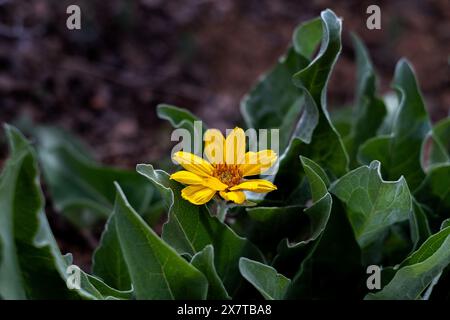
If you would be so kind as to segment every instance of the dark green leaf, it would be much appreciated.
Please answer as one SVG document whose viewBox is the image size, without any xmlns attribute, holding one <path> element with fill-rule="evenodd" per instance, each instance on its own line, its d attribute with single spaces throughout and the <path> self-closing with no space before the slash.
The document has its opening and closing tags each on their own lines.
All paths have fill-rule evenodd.
<svg viewBox="0 0 450 320">
<path fill-rule="evenodd" d="M 132 281 L 135 293 L 137 299 L 206 299 L 208 283 L 203 274 L 185 260 L 173 249 L 161 239 L 147 225 L 128 203 L 122 190 L 116 184 L 117 192 L 114 210 L 115 222 L 121 249 Z"/>
<path fill-rule="evenodd" d="M 412 216 L 410 220 L 411 236 L 414 246 L 413 250 L 416 250 L 431 234 L 431 233 L 427 217 L 423 209 L 421 204 L 419 204 L 413 197 L 413 210 L 411 214 Z"/>
<path fill-rule="evenodd" d="M 408 186 L 402 176 L 398 181 L 392 182 L 383 180 L 380 172 L 380 162 L 374 161 L 368 166 L 363 166 L 350 172 L 338 180 L 335 184 L 331 186 L 330 191 L 340 199 L 345 205 L 347 210 L 347 214 L 352 225 L 357 239 L 359 243 L 363 248 L 379 238 L 382 233 L 390 226 L 394 224 L 408 219 L 412 208 L 412 201 Z"/>
<path fill-rule="evenodd" d="M 293 77 L 294 84 L 303 91 L 305 101 L 302 115 L 298 123 L 291 141 L 286 151 L 280 158 L 279 168 L 275 180 L 278 190 L 269 194 L 269 199 L 279 199 L 295 203 L 298 196 L 295 191 L 301 184 L 303 176 L 298 158 L 300 154 L 308 157 L 327 170 L 327 174 L 332 178 L 340 176 L 347 171 L 348 158 L 343 144 L 338 133 L 330 121 L 326 104 L 326 88 L 331 72 L 341 50 L 341 22 L 332 11 L 326 10 L 321 13 L 323 28 L 323 36 L 321 48 L 317 56 L 308 66 L 296 73 Z"/>
<path fill-rule="evenodd" d="M 385 117 L 386 113 L 386 108 L 383 101 L 376 96 L 376 78 L 374 69 L 368 53 L 361 40 L 354 34 L 352 39 L 356 54 L 357 70 L 357 82 L 355 108 L 355 116 L 350 136 L 347 144 L 352 165 L 356 167 L 356 156 L 359 146 L 367 140 L 375 136 Z"/>
<path fill-rule="evenodd" d="M 245 258 L 241 258 L 239 262 L 239 268 L 242 275 L 245 278 L 261 293 L 266 300 L 279 300 L 283 299 L 290 283 L 289 279 L 280 274 L 273 268 L 262 263 Z"/>
<path fill-rule="evenodd" d="M 3 245 L 2 256 L 0 260 L 0 294 L 3 299 L 102 299 L 102 296 L 89 281 L 84 273 L 81 274 L 81 290 L 69 290 L 66 284 L 68 278 L 67 267 L 72 264 L 70 255 L 63 257 L 51 232 L 44 210 L 44 198 L 39 185 L 39 172 L 37 166 L 35 152 L 20 132 L 13 127 L 4 126 L 9 143 L 11 153 L 0 179 L 0 241 Z"/>
<path fill-rule="evenodd" d="M 440 218 L 438 222 L 439 222 L 444 218 L 450 217 L 450 163 L 446 163 L 442 164 L 439 164 L 432 166 L 425 179 L 416 191 L 415 196 L 418 201 L 426 205 Z"/>
<path fill-rule="evenodd" d="M 281 129 L 279 134 L 280 142 L 280 153 L 284 150 L 288 144 L 296 123 L 300 114 L 303 100 L 302 92 L 292 84 L 292 76 L 299 70 L 307 66 L 309 60 L 320 40 L 322 31 L 321 24 L 319 19 L 315 19 L 300 25 L 296 30 L 293 37 L 294 48 L 289 48 L 285 56 L 281 57 L 273 69 L 261 78 L 249 94 L 245 96 L 241 103 L 241 111 L 247 127 L 258 129 Z"/>
<path fill-rule="evenodd" d="M 399 267 L 393 278 L 380 292 L 373 294 L 368 294 L 365 299 L 380 299 L 384 300 L 391 299 L 398 299 L 402 300 L 411 299 L 419 299 L 421 295 L 427 287 L 442 271 L 450 262 L 450 227 L 446 227 L 423 243 L 421 247 L 405 260 Z"/>
<path fill-rule="evenodd" d="M 207 298 L 210 300 L 226 300 L 231 299 L 228 294 L 216 270 L 214 263 L 214 249 L 212 245 L 207 245 L 203 250 L 194 255 L 190 263 L 205 275 L 208 281 L 209 285 Z"/>
<path fill-rule="evenodd" d="M 94 274 L 100 277 L 101 279 L 114 288 L 121 290 L 130 290 L 131 286 L 131 281 L 127 266 L 122 253 L 116 228 L 115 215 L 111 215 L 106 224 L 99 245 L 95 251 L 93 257 L 93 264 L 92 269 Z"/>
<path fill-rule="evenodd" d="M 369 160 L 378 160 L 383 163 L 387 180 L 396 180 L 403 174 L 411 190 L 415 190 L 424 178 L 424 174 L 421 164 L 421 154 L 422 144 L 430 128 L 430 124 L 420 91 L 412 68 L 406 60 L 402 59 L 397 65 L 394 78 L 393 85 L 398 92 L 401 99 L 397 117 L 394 123 L 392 135 L 386 142 L 383 137 L 383 144 L 380 145 L 379 137 L 368 141 L 362 146 L 358 158 L 365 164 L 369 164 Z M 378 155 L 385 155 L 381 157 L 374 157 Z"/>
<path fill-rule="evenodd" d="M 80 227 L 89 227 L 102 219 L 106 219 L 112 211 L 115 192 L 113 182 L 118 181 L 122 186 L 125 192 L 130 195 L 130 201 L 140 214 L 144 215 L 149 213 L 153 196 L 153 188 L 141 177 L 136 172 L 102 166 L 92 160 L 90 156 L 80 153 L 81 144 L 60 130 L 47 127 L 40 127 L 35 130 L 35 134 L 38 139 L 38 152 L 47 185 L 48 184 L 54 205 L 58 211 L 62 212 L 75 224 Z"/>
<path fill-rule="evenodd" d="M 431 134 L 429 134 L 431 140 L 431 144 L 427 164 L 424 166 L 427 167 L 437 164 L 450 162 L 450 118 L 446 118 L 437 123 L 433 128 Z"/>
</svg>

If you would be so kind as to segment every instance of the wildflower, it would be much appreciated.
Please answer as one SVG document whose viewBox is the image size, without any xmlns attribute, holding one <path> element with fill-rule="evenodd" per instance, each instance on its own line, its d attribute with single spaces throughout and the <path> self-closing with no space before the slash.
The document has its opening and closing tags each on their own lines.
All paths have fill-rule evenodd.
<svg viewBox="0 0 450 320">
<path fill-rule="evenodd" d="M 265 172 L 275 163 L 277 156 L 272 150 L 265 150 L 257 152 L 245 152 L 245 132 L 240 128 L 235 128 L 226 138 L 216 129 L 207 130 L 205 134 L 205 155 L 208 161 L 191 153 L 181 151 L 174 154 L 173 159 L 185 169 L 172 174 L 170 178 L 188 186 L 182 190 L 182 197 L 192 203 L 198 205 L 204 204 L 211 200 L 217 192 L 223 199 L 240 204 L 244 203 L 246 199 L 245 190 L 258 193 L 266 193 L 277 189 L 275 185 L 269 181 L 262 179 L 245 179 L 246 177 L 258 175 Z"/>
</svg>

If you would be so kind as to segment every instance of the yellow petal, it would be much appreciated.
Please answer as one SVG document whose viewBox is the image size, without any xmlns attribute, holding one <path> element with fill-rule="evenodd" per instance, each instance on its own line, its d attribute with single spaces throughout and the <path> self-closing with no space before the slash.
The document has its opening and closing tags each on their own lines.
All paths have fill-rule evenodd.
<svg viewBox="0 0 450 320">
<path fill-rule="evenodd" d="M 244 162 L 246 143 L 245 133 L 244 133 L 243 129 L 236 127 L 227 137 L 225 141 L 225 162 L 228 164 L 240 164 Z"/>
<path fill-rule="evenodd" d="M 194 173 L 187 171 L 178 171 L 170 176 L 170 179 L 172 179 L 176 181 L 184 184 L 193 185 L 201 185 L 203 184 L 203 180 L 201 177 Z"/>
<path fill-rule="evenodd" d="M 214 177 L 201 177 L 194 173 L 188 171 L 179 171 L 171 175 L 170 178 L 178 182 L 189 185 L 201 185 L 217 191 L 225 190 L 228 186 L 220 181 L 220 180 Z"/>
<path fill-rule="evenodd" d="M 240 191 L 232 191 L 228 192 L 222 191 L 220 193 L 221 197 L 228 201 L 232 201 L 238 204 L 242 204 L 246 199 L 244 192 Z"/>
<path fill-rule="evenodd" d="M 229 187 L 227 185 L 223 183 L 218 179 L 214 177 L 208 177 L 203 179 L 203 185 L 214 190 L 218 191 L 222 191 Z"/>
<path fill-rule="evenodd" d="M 182 190 L 181 194 L 184 199 L 196 205 L 201 205 L 206 203 L 211 200 L 211 198 L 215 195 L 216 191 L 206 187 L 199 185 L 193 185 L 186 187 Z"/>
<path fill-rule="evenodd" d="M 173 154 L 173 160 L 180 164 L 183 168 L 200 176 L 207 177 L 212 175 L 213 169 L 212 165 L 205 160 L 191 153 L 180 151 Z"/>
<path fill-rule="evenodd" d="M 257 152 L 246 152 L 245 157 L 244 163 L 240 165 L 240 170 L 244 176 L 249 176 L 261 174 L 268 170 L 277 160 L 277 156 L 275 152 L 271 150 L 264 150 Z"/>
<path fill-rule="evenodd" d="M 204 137 L 205 145 L 204 149 L 204 153 L 206 157 L 211 163 L 215 164 L 224 163 L 224 152 L 225 138 L 219 130 L 215 129 L 209 129 L 205 132 Z"/>
<path fill-rule="evenodd" d="M 254 179 L 246 181 L 245 181 L 229 189 L 232 191 L 237 190 L 246 190 L 259 193 L 264 193 L 272 191 L 277 189 L 277 188 L 274 184 L 269 181 L 261 179 Z"/>
</svg>

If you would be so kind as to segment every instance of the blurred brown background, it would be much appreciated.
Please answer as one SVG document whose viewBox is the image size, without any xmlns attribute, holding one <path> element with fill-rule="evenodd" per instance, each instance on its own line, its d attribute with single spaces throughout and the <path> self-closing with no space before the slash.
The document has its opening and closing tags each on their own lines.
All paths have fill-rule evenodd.
<svg viewBox="0 0 450 320">
<path fill-rule="evenodd" d="M 261 73 L 270 68 L 287 47 L 293 30 L 298 23 L 316 16 L 325 8 L 331 8 L 344 19 L 343 51 L 329 87 L 329 101 L 333 106 L 352 102 L 354 85 L 354 61 L 349 32 L 354 30 L 366 42 L 381 79 L 382 92 L 388 90 L 396 61 L 404 55 L 411 60 L 416 69 L 433 121 L 447 116 L 450 105 L 449 60 L 450 48 L 450 0 L 418 1 L 350 1 L 200 0 L 110 0 L 106 1 L 80 0 L 0 0 L 0 122 L 13 122 L 22 117 L 28 117 L 38 123 L 56 124 L 77 134 L 90 144 L 102 162 L 132 168 L 137 162 L 148 162 L 167 155 L 169 129 L 166 123 L 156 118 L 155 108 L 158 103 L 165 102 L 190 109 L 214 127 L 225 128 L 233 127 L 240 119 L 239 102 Z M 71 4 L 80 5 L 82 12 L 82 28 L 79 32 L 66 29 L 66 7 Z M 382 30 L 366 30 L 366 7 L 371 4 L 379 4 L 382 12 Z M 0 149 L 0 165 L 6 154 L 4 143 Z"/>
</svg>

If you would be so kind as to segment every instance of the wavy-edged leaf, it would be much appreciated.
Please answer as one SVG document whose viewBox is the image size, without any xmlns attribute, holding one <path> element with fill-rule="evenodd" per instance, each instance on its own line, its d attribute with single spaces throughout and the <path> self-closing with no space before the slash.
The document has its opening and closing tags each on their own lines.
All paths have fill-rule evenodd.
<svg viewBox="0 0 450 320">
<path fill-rule="evenodd" d="M 103 166 L 94 161 L 90 155 L 82 152 L 85 148 L 75 138 L 60 130 L 52 127 L 38 127 L 33 132 L 39 142 L 37 147 L 41 166 L 42 166 L 45 180 L 49 188 L 54 206 L 58 212 L 62 212 L 72 223 L 79 227 L 90 227 L 99 221 L 107 219 L 113 208 L 115 192 L 113 182 L 118 181 L 122 186 L 125 192 L 130 195 L 130 201 L 140 214 L 145 215 L 150 212 L 150 207 L 159 200 L 153 196 L 153 188 L 144 179 L 135 172 Z"/>
<path fill-rule="evenodd" d="M 374 161 L 368 166 L 363 166 L 352 171 L 342 177 L 330 187 L 330 191 L 340 199 L 345 205 L 349 219 L 353 227 L 357 239 L 362 248 L 366 247 L 378 238 L 384 231 L 395 223 L 407 220 L 412 209 L 412 201 L 408 186 L 403 176 L 397 181 L 384 181 L 381 176 L 379 161 Z"/>
<path fill-rule="evenodd" d="M 118 184 L 116 184 L 117 192 L 116 200 L 113 214 L 115 215 L 115 224 L 122 252 L 133 284 L 135 294 L 137 299 L 206 299 L 208 284 L 203 274 L 190 264 L 156 234 L 135 211 L 127 201 L 123 192 Z"/>
<path fill-rule="evenodd" d="M 293 263 L 297 268 L 292 275 L 292 281 L 286 294 L 286 299 L 311 298 L 338 298 L 340 294 L 356 297 L 360 294 L 358 278 L 361 271 L 361 253 L 358 245 L 351 230 L 351 226 L 340 205 L 334 201 L 326 188 L 327 184 L 321 177 L 323 173 L 319 166 L 309 159 L 302 157 L 300 159 L 312 189 L 313 203 L 304 213 L 310 218 L 309 231 L 302 238 L 281 242 L 278 249 L 278 255 L 274 262 L 275 267 L 280 266 L 284 270 L 288 266 L 286 274 L 290 274 L 289 268 Z"/>
<path fill-rule="evenodd" d="M 298 158 L 300 154 L 311 159 L 327 170 L 327 174 L 333 179 L 344 174 L 347 170 L 348 158 L 342 141 L 339 134 L 330 121 L 326 104 L 326 88 L 330 75 L 341 49 L 341 21 L 331 10 L 326 10 L 321 13 L 321 18 L 323 29 L 323 38 L 319 53 L 308 66 L 296 73 L 293 77 L 294 84 L 302 90 L 305 99 L 303 112 L 294 132 L 293 136 L 287 149 L 280 158 L 279 168 L 275 178 L 275 183 L 278 187 L 278 191 L 273 192 L 267 197 L 271 199 L 279 199 L 295 203 L 298 196 L 296 189 L 300 186 L 303 175 Z"/>
<path fill-rule="evenodd" d="M 435 164 L 427 174 L 424 180 L 414 194 L 418 201 L 429 207 L 434 214 L 438 216 L 438 221 L 439 223 L 442 219 L 450 216 L 450 163 Z"/>
<path fill-rule="evenodd" d="M 397 271 L 391 281 L 379 292 L 367 295 L 366 298 L 370 300 L 377 299 L 386 300 L 395 299 L 400 300 L 415 299 L 419 299 L 424 291 L 441 272 L 445 268 L 450 264 L 450 227 L 446 227 L 426 240 L 419 249 L 412 254 L 398 267 Z"/>
<path fill-rule="evenodd" d="M 248 281 L 257 289 L 266 300 L 279 300 L 283 299 L 291 280 L 278 273 L 274 268 L 259 262 L 245 258 L 241 258 L 239 262 L 239 268 L 242 275 Z"/>
<path fill-rule="evenodd" d="M 428 171 L 433 165 L 445 163 L 450 163 L 450 118 L 447 118 L 440 121 L 434 125 L 431 131 L 428 135 L 429 147 L 427 150 L 427 145 L 423 148 L 422 159 L 423 163 L 423 167 Z"/>
<path fill-rule="evenodd" d="M 111 215 L 106 224 L 102 234 L 99 246 L 96 249 L 93 256 L 93 264 L 92 269 L 94 274 L 100 278 L 112 287 L 121 290 L 131 290 L 131 281 L 128 269 L 121 250 L 120 243 L 116 228 L 115 215 Z"/>
<path fill-rule="evenodd" d="M 212 245 L 207 245 L 203 250 L 194 255 L 191 261 L 191 264 L 204 274 L 207 279 L 209 284 L 208 291 L 207 300 L 226 300 L 231 299 L 226 290 L 216 270 L 214 263 L 214 249 Z"/>
<path fill-rule="evenodd" d="M 216 217 L 212 217 L 205 206 L 196 206 L 181 198 L 181 193 L 182 185 L 170 179 L 168 174 L 161 170 L 154 170 L 151 165 L 140 164 L 136 167 L 138 172 L 152 181 L 161 192 L 166 202 L 169 209 L 169 215 L 168 220 L 163 227 L 162 238 L 181 254 L 186 254 L 192 256 L 202 250 L 207 245 L 212 244 L 215 250 L 214 260 L 216 269 L 224 284 L 228 292 L 233 295 L 238 288 L 242 280 L 238 267 L 239 258 L 243 256 L 255 260 L 263 261 L 264 259 L 258 249 L 250 242 L 246 239 L 239 236 L 230 228 L 225 224 L 219 221 Z"/>
<path fill-rule="evenodd" d="M 411 214 L 412 215 L 410 220 L 411 236 L 414 245 L 413 250 L 415 250 L 424 242 L 431 236 L 431 231 L 426 213 L 424 211 L 421 204 L 419 203 L 413 198 L 413 210 Z"/>
<path fill-rule="evenodd" d="M 0 296 L 5 299 L 103 299 L 102 295 L 89 281 L 85 274 L 81 273 L 81 290 L 69 290 L 66 284 L 69 274 L 66 273 L 68 266 L 72 264 L 71 255 L 62 256 L 49 226 L 44 210 L 44 198 L 39 183 L 39 174 L 35 152 L 21 133 L 16 129 L 10 126 L 4 126 L 10 147 L 10 157 L 0 178 L 0 240 L 3 245 L 2 256 L 0 260 Z"/>
<path fill-rule="evenodd" d="M 346 144 L 352 165 L 356 166 L 356 155 L 360 145 L 370 138 L 376 136 L 377 131 L 383 122 L 386 112 L 386 108 L 383 101 L 376 95 L 377 85 L 375 72 L 367 50 L 361 40 L 353 33 L 352 38 L 356 54 L 357 74 L 357 81 L 354 117 L 351 132 Z"/>
<path fill-rule="evenodd" d="M 320 19 L 314 19 L 301 24 L 295 31 L 293 37 L 293 47 L 289 48 L 286 54 L 280 58 L 278 62 L 273 69 L 263 76 L 249 93 L 245 96 L 241 102 L 241 112 L 246 123 L 247 127 L 258 129 L 280 129 L 279 137 L 280 139 L 280 153 L 286 148 L 300 114 L 303 100 L 303 94 L 292 82 L 292 77 L 297 71 L 302 69 L 307 66 L 310 61 L 310 57 L 320 41 L 322 30 Z"/>
<path fill-rule="evenodd" d="M 396 180 L 403 174 L 411 190 L 415 190 L 420 184 L 424 178 L 424 173 L 421 164 L 421 155 L 422 145 L 425 138 L 431 127 L 427 112 L 412 68 L 406 60 L 402 59 L 397 64 L 394 77 L 393 86 L 398 92 L 401 100 L 397 116 L 394 123 L 391 135 L 387 142 L 384 139 L 382 147 L 378 138 L 367 141 L 362 147 L 359 152 L 358 159 L 362 160 L 364 164 L 368 164 L 372 160 L 377 160 L 382 161 L 384 167 L 384 171 L 388 180 Z M 383 158 L 375 158 L 374 154 L 378 155 L 384 154 Z"/>
</svg>

